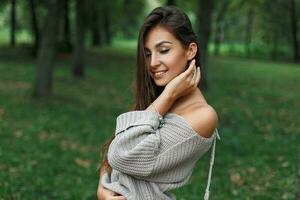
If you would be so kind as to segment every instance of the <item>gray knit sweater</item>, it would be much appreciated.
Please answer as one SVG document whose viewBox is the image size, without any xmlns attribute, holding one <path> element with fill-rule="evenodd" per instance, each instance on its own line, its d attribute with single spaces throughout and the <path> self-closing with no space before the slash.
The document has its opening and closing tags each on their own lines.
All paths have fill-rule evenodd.
<svg viewBox="0 0 300 200">
<path fill-rule="evenodd" d="M 158 112 L 142 110 L 140 111 L 132 111 L 121 114 L 117 117 L 115 137 L 108 149 L 108 161 L 113 169 L 111 175 L 103 174 L 101 182 L 104 187 L 116 192 L 126 197 L 127 200 L 173 200 L 177 197 L 168 191 L 185 185 L 188 181 L 197 160 L 205 154 L 213 143 L 215 149 L 215 138 L 219 136 L 216 128 L 214 134 L 209 138 L 203 137 L 193 130 L 190 124 L 186 122 L 184 118 L 174 113 L 168 113 L 163 117 Z M 208 199 L 208 195 L 212 164 L 213 166 L 214 150 L 213 148 L 206 195 L 205 199 Z"/>
</svg>

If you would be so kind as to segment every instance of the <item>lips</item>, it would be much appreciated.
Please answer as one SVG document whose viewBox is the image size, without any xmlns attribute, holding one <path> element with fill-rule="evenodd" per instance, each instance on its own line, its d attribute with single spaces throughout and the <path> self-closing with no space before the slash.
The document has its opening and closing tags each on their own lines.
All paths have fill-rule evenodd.
<svg viewBox="0 0 300 200">
<path fill-rule="evenodd" d="M 155 78 L 159 78 L 165 75 L 167 71 L 168 70 L 162 70 L 164 71 L 159 71 L 153 72 L 153 74 Z"/>
</svg>

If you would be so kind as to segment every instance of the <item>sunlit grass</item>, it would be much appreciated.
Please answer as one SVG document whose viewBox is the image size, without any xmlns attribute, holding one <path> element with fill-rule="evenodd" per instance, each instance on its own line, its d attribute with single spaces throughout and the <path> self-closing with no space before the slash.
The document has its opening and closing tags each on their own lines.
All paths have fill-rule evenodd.
<svg viewBox="0 0 300 200">
<path fill-rule="evenodd" d="M 28 44 L 32 43 L 32 36 L 28 30 L 24 29 L 18 30 L 20 29 L 16 29 L 16 44 Z M 10 31 L 9 27 L 5 26 L 0 26 L 0 45 L 3 46 L 8 46 L 10 42 Z"/>
</svg>

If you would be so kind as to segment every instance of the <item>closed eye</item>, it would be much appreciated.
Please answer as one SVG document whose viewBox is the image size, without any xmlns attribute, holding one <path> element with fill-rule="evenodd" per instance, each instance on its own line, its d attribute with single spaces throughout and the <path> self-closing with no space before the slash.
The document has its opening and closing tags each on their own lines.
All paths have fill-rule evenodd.
<svg viewBox="0 0 300 200">
<path fill-rule="evenodd" d="M 170 49 L 165 49 L 167 50 L 161 50 L 160 52 L 161 54 L 165 54 L 169 52 Z"/>
<path fill-rule="evenodd" d="M 150 57 L 151 55 L 152 54 L 146 53 L 146 57 Z"/>
</svg>

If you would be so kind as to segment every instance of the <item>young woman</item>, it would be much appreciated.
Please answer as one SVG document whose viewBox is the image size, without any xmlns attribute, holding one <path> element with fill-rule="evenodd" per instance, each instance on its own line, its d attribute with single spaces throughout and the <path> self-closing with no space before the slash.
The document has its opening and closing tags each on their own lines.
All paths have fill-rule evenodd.
<svg viewBox="0 0 300 200">
<path fill-rule="evenodd" d="M 197 39 L 192 29 L 191 23 L 186 14 L 171 5 L 154 9 L 145 20 L 139 32 L 137 55 L 138 63 L 135 91 L 136 95 L 136 104 L 133 110 L 119 115 L 117 119 L 115 135 L 108 148 L 107 157 L 103 162 L 97 194 L 99 199 L 160 200 L 177 199 L 169 190 L 184 186 L 188 181 L 196 163 L 209 149 L 213 145 L 208 181 L 205 196 L 207 200 L 209 196 L 209 189 L 216 139 L 218 137 L 217 126 L 218 119 L 215 110 L 206 101 L 198 87 L 200 81 L 199 52 Z"/>
</svg>

